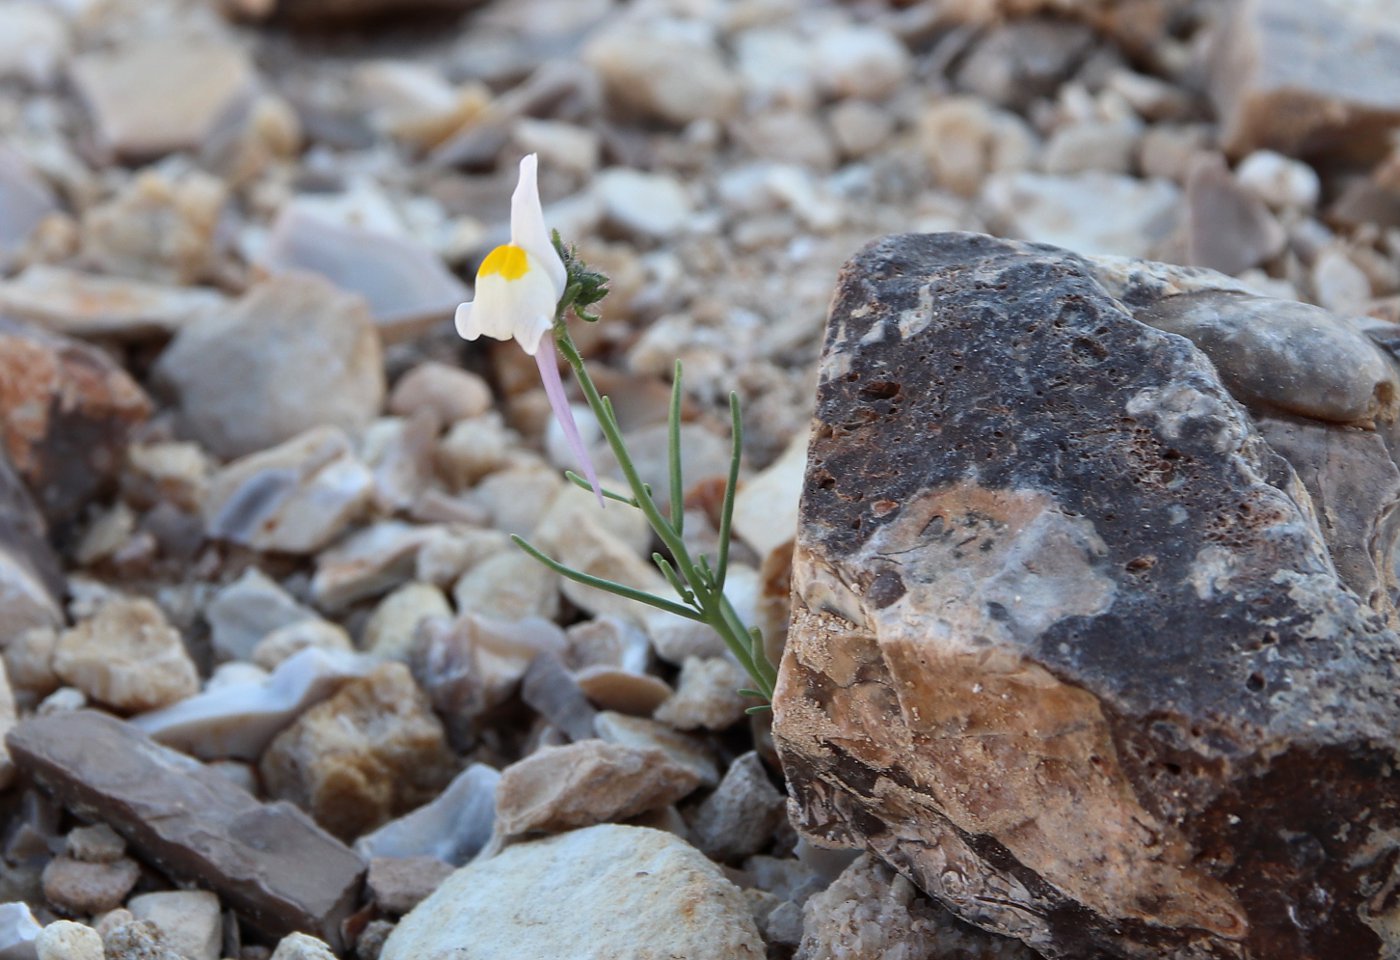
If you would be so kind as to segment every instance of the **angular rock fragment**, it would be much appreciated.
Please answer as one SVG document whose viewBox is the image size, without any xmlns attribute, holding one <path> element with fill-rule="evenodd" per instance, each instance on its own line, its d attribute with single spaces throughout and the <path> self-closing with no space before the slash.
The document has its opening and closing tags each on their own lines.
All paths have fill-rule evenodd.
<svg viewBox="0 0 1400 960">
<path fill-rule="evenodd" d="M 379 960 L 448 960 L 470 954 L 474 960 L 517 960 L 524 957 L 565 957 L 577 955 L 581 944 L 598 957 L 683 957 L 687 960 L 757 960 L 767 955 L 742 894 L 715 866 L 682 840 L 670 834 L 648 828 L 604 824 L 510 847 L 493 859 L 479 860 L 455 873 L 401 921 L 384 946 Z"/>
<path fill-rule="evenodd" d="M 1393 67 L 1400 54 L 1400 23 L 1387 6 L 1336 0 L 1247 0 L 1234 6 L 1212 41 L 1210 91 L 1223 125 L 1223 145 L 1234 156 L 1264 147 L 1295 156 L 1323 155 L 1375 160 L 1385 153 L 1388 133 L 1400 126 L 1400 79 Z"/>
<path fill-rule="evenodd" d="M 784 812 L 784 797 L 770 782 L 762 761 L 756 752 L 751 751 L 735 759 L 714 792 L 698 805 L 689 824 L 697 846 L 711 858 L 722 862 L 733 861 L 755 854 L 769 844 Z"/>
<path fill-rule="evenodd" d="M 0 436 L 11 463 L 34 492 L 42 511 L 52 520 L 67 520 L 116 476 L 130 430 L 148 417 L 152 405 L 141 387 L 107 354 L 87 344 L 0 317 Z"/>
<path fill-rule="evenodd" d="M 221 775 L 183 755 L 154 743 L 128 725 L 105 714 L 84 710 L 27 719 L 6 738 L 19 767 L 76 813 L 106 821 L 126 836 L 137 853 L 173 876 L 209 887 L 256 928 L 273 937 L 297 929 L 317 930 L 332 943 L 339 943 L 339 924 L 352 910 L 364 869 L 361 859 L 288 804 L 262 804 Z"/>
<path fill-rule="evenodd" d="M 368 469 L 355 457 L 348 436 L 336 427 L 316 427 L 279 445 L 232 462 L 212 478 L 203 509 L 206 529 L 210 538 L 227 540 L 258 550 L 291 553 L 313 553 L 330 543 L 367 509 L 372 493 L 373 478 Z"/>
<path fill-rule="evenodd" d="M 210 626 L 212 647 L 218 656 L 232 660 L 248 660 L 259 641 L 275 630 L 297 622 L 317 618 L 315 611 L 299 603 L 278 584 L 256 567 L 250 566 L 237 580 L 221 588 L 209 601 L 205 610 L 205 618 Z"/>
<path fill-rule="evenodd" d="M 1187 261 L 1233 275 L 1268 260 L 1283 250 L 1287 239 L 1284 229 L 1272 215 L 1263 201 L 1245 190 L 1231 174 L 1222 157 L 1206 155 L 1197 158 L 1190 166 L 1186 186 L 1186 206 L 1185 225 Z"/>
<path fill-rule="evenodd" d="M 0 147 L 0 268 L 4 268 L 23 248 L 30 235 L 45 217 L 58 210 L 57 201 L 48 185 L 31 170 L 21 157 L 8 149 Z M 44 8 L 34 8 L 42 12 Z"/>
<path fill-rule="evenodd" d="M 834 960 L 845 957 L 976 957 L 980 960 L 1036 960 L 1037 955 L 1017 941 L 999 938 L 956 923 L 938 904 L 927 899 L 904 877 L 868 854 L 855 861 L 826 889 L 808 899 L 802 911 L 801 938 L 794 960 Z"/>
<path fill-rule="evenodd" d="M 512 622 L 466 613 L 454 622 L 427 621 L 410 651 L 411 669 L 428 694 L 435 710 L 444 718 L 450 740 L 458 749 L 468 747 L 475 739 L 481 717 L 510 699 L 535 657 L 543 653 L 562 653 L 566 642 L 562 631 L 550 621 L 534 618 Z"/>
<path fill-rule="evenodd" d="M 468 298 L 468 289 L 431 249 L 413 240 L 386 233 L 336 224 L 292 203 L 284 210 L 273 229 L 263 264 L 273 274 L 302 271 L 323 276 L 340 289 L 363 296 L 380 334 L 388 342 L 407 338 L 448 320 L 458 303 Z"/>
<path fill-rule="evenodd" d="M 166 708 L 135 716 L 130 723 L 157 741 L 205 759 L 259 759 L 272 739 L 308 708 L 330 697 L 349 681 L 366 675 L 373 667 L 373 660 L 350 653 L 313 648 L 303 650 L 282 661 L 265 679 L 212 684 L 205 691 Z"/>
<path fill-rule="evenodd" d="M 159 927 L 167 944 L 188 960 L 219 960 L 223 943 L 223 920 L 217 895 L 204 890 L 183 890 L 148 893 L 131 898 L 125 906 L 137 920 L 147 920 Z"/>
<path fill-rule="evenodd" d="M 309 710 L 272 741 L 258 765 L 269 795 L 297 802 L 335 835 L 351 839 L 434 797 L 452 776 L 452 758 L 444 741 L 442 727 L 404 665 L 389 662 L 363 678 L 351 681 L 332 697 Z"/>
<path fill-rule="evenodd" d="M 10 280 L 0 282 L 0 308 L 11 315 L 71 336 L 137 339 L 175 332 L 199 315 L 224 305 L 226 297 L 211 289 L 178 287 L 121 278 L 100 276 L 63 267 L 35 263 Z"/>
<path fill-rule="evenodd" d="M 53 668 L 59 678 L 83 691 L 91 699 L 126 713 L 162 708 L 194 694 L 199 689 L 199 677 L 178 630 L 172 627 L 159 607 L 146 598 L 117 597 L 103 604 L 94 617 L 82 621 L 60 636 L 53 657 Z"/>
<path fill-rule="evenodd" d="M 957 234 L 891 237 L 868 246 L 844 271 L 832 308 L 794 565 L 794 615 L 775 702 L 774 732 L 803 832 L 873 851 L 966 919 L 1054 956 L 1273 958 L 1283 956 L 1381 957 L 1396 949 L 1387 890 L 1400 814 L 1400 792 L 1382 772 L 1393 765 L 1400 641 L 1338 575 L 1310 496 L 1196 347 L 1133 317 L 1188 284 L 1142 283 L 1132 296 L 1110 296 L 1087 261 L 1061 250 Z"/>
<path fill-rule="evenodd" d="M 431 856 L 376 858 L 370 860 L 366 881 L 367 888 L 375 903 L 381 910 L 394 915 L 404 915 L 433 892 L 455 870 L 452 865 Z"/>
<path fill-rule="evenodd" d="M 434 527 L 390 520 L 377 523 L 353 534 L 318 556 L 316 572 L 311 583 L 312 597 L 320 608 L 333 611 L 342 609 L 355 601 L 382 593 L 410 579 L 415 566 L 417 551 L 437 533 Z"/>
<path fill-rule="evenodd" d="M 1141 257 L 1150 255 L 1174 233 L 1180 214 L 1180 189 L 1163 179 L 1141 179 L 1098 172 L 1061 176 L 1022 172 L 996 175 L 986 178 L 981 195 L 993 224 L 1011 236 L 1064 246 L 1081 253 Z"/>
<path fill-rule="evenodd" d="M 47 541 L 45 522 L 29 493 L 4 454 L 0 452 L 0 635 L 6 638 L 7 649 L 31 631 L 38 631 L 62 624 L 63 616 L 58 602 L 63 592 L 62 574 L 58 558 Z"/>
<path fill-rule="evenodd" d="M 0 957 L 4 960 L 32 960 L 35 956 L 34 942 L 42 929 L 25 903 L 17 902 L 7 902 L 0 905 Z"/>
<path fill-rule="evenodd" d="M 228 458 L 246 455 L 285 441 L 313 427 L 328 425 L 352 431 L 366 426 L 379 412 L 385 389 L 379 338 L 363 301 L 314 276 L 299 273 L 261 283 L 225 309 L 205 313 L 186 325 L 161 357 L 155 374 L 178 395 L 181 428 L 217 455 Z"/>
<path fill-rule="evenodd" d="M 501 838 L 513 838 L 536 832 L 556 832 L 620 820 L 665 807 L 694 791 L 700 779 L 693 770 L 670 759 L 660 748 L 625 746 L 594 739 L 559 747 L 545 747 L 505 769 L 497 789 L 497 832 Z"/>
<path fill-rule="evenodd" d="M 367 859 L 378 857 L 432 857 L 456 866 L 464 865 L 486 846 L 491 837 L 495 816 L 495 793 L 501 774 L 493 768 L 481 763 L 474 763 L 461 773 L 432 801 L 358 839 L 354 848 Z"/>
<path fill-rule="evenodd" d="M 127 160 L 150 159 L 173 151 L 199 149 L 225 116 L 252 98 L 257 77 L 248 56 L 235 45 L 211 39 L 167 34 L 132 40 L 114 47 L 93 50 L 80 55 L 71 65 L 70 76 L 93 119 L 99 147 Z"/>
</svg>

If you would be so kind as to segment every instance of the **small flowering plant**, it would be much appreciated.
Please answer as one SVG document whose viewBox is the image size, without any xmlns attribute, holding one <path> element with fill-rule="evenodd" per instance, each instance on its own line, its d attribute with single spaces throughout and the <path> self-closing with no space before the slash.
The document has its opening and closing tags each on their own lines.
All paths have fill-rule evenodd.
<svg viewBox="0 0 1400 960">
<path fill-rule="evenodd" d="M 512 197 L 510 242 L 492 249 L 478 268 L 475 301 L 458 306 L 455 320 L 458 333 L 469 341 L 484 335 L 501 340 L 515 339 L 526 353 L 535 357 L 550 405 L 584 476 L 566 472 L 568 480 L 594 493 L 601 509 L 608 498 L 641 510 L 670 558 L 657 551 L 651 557 L 678 597 L 678 601 L 575 570 L 551 558 L 519 536 L 511 537 L 520 548 L 565 577 L 712 627 L 753 680 L 756 688 L 740 691 L 765 701 L 751 710 L 766 709 L 773 693 L 777 672 L 766 656 L 759 629 L 745 626 L 724 593 L 734 503 L 742 446 L 742 425 L 737 395 L 731 392 L 732 451 L 720 518 L 718 553 L 713 562 L 705 555 L 693 559 L 683 539 L 683 482 L 679 431 L 682 393 L 682 364 L 676 362 L 669 413 L 669 517 L 654 502 L 650 487 L 641 480 L 627 450 L 609 399 L 599 394 L 570 335 L 565 319 L 570 312 L 588 323 L 600 319 L 593 308 L 607 295 L 607 276 L 590 270 L 545 224 L 537 184 L 537 158 L 530 154 L 521 161 L 519 182 Z M 560 354 L 569 365 L 621 469 L 631 496 L 602 488 L 567 401 L 556 358 Z"/>
</svg>

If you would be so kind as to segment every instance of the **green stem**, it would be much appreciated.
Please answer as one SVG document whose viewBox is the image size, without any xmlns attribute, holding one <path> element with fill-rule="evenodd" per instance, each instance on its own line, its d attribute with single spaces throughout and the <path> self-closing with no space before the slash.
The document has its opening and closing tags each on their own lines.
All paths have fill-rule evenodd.
<svg viewBox="0 0 1400 960">
<path fill-rule="evenodd" d="M 565 577 L 636 600 L 688 619 L 704 622 L 718 633 L 734 656 L 754 680 L 760 693 L 771 700 L 777 674 L 762 648 L 742 622 L 722 589 L 728 556 L 727 543 L 735 493 L 741 437 L 737 398 L 730 396 L 734 434 L 730 476 L 722 515 L 719 567 L 712 574 L 706 565 L 698 570 L 682 538 L 679 518 L 681 514 L 678 428 L 679 424 L 680 372 L 678 364 L 671 408 L 670 453 L 671 492 L 674 521 L 669 521 L 658 508 L 647 485 L 643 483 L 626 448 L 611 403 L 599 393 L 562 319 L 566 304 L 562 302 L 553 328 L 558 350 L 570 366 L 634 496 L 635 503 L 674 561 L 674 569 L 658 555 L 658 566 L 677 593 L 697 604 L 697 610 L 609 581 L 583 574 L 548 558 L 518 537 L 511 538 L 529 552 Z"/>
</svg>

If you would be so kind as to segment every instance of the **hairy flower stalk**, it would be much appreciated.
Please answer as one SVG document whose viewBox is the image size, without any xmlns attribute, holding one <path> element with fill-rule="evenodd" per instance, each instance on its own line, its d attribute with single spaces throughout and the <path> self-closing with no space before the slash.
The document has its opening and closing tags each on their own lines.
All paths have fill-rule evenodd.
<svg viewBox="0 0 1400 960">
<path fill-rule="evenodd" d="M 683 485 L 679 430 L 682 383 L 681 363 L 676 363 L 669 417 L 668 449 L 670 516 L 663 514 L 630 457 L 609 399 L 599 394 L 565 323 L 569 312 L 590 323 L 600 319 L 592 309 L 607 294 L 607 277 L 591 270 L 557 236 L 546 231 L 536 183 L 536 157 L 522 159 L 520 180 L 512 199 L 511 242 L 490 252 L 478 271 L 475 301 L 457 308 L 457 332 L 470 341 L 484 334 L 497 339 L 514 339 L 537 360 L 548 399 L 584 475 L 566 474 L 571 481 L 595 494 L 601 507 L 604 497 L 639 509 L 670 556 L 654 553 L 652 559 L 680 599 L 676 601 L 572 569 L 551 558 L 519 536 L 511 537 L 521 548 L 564 577 L 711 626 L 754 681 L 755 688 L 740 691 L 766 701 L 750 710 L 765 709 L 773 694 L 777 671 L 766 656 L 759 629 L 745 626 L 724 592 L 734 505 L 742 445 L 742 427 L 737 394 L 729 394 L 733 442 L 728 479 L 721 507 L 718 554 L 712 564 L 708 557 L 692 558 L 683 538 Z M 621 469 L 631 495 L 602 489 L 570 410 L 556 362 L 555 347 L 571 369 Z"/>
</svg>

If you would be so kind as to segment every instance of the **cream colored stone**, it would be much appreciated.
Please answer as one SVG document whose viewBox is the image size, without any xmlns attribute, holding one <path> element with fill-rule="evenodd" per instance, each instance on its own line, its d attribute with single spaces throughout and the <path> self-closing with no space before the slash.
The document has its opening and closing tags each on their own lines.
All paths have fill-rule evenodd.
<svg viewBox="0 0 1400 960">
<path fill-rule="evenodd" d="M 362 648 L 374 655 L 391 659 L 406 659 L 418 625 L 426 617 L 439 617 L 450 618 L 454 612 L 439 587 L 415 581 L 400 587 L 380 601 L 365 626 L 361 643 Z"/>
<path fill-rule="evenodd" d="M 155 604 L 144 598 L 118 597 L 102 605 L 91 619 L 83 620 L 60 636 L 54 652 L 53 665 L 55 673 L 93 699 L 119 710 L 136 712 L 166 706 L 198 692 L 199 677 L 179 633 Z"/>
</svg>

